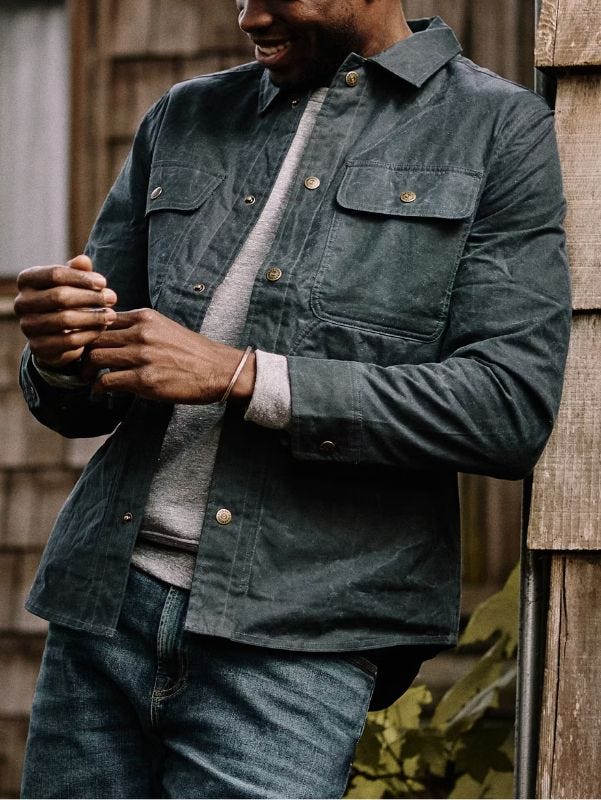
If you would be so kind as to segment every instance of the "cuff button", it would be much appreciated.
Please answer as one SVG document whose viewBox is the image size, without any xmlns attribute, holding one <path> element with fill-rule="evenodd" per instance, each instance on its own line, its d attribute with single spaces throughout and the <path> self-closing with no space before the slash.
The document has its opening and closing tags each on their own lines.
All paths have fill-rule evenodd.
<svg viewBox="0 0 601 800">
<path fill-rule="evenodd" d="M 327 440 L 320 443 L 319 448 L 320 452 L 327 455 L 335 452 L 337 448 L 336 449 L 336 445 L 333 441 Z"/>
</svg>

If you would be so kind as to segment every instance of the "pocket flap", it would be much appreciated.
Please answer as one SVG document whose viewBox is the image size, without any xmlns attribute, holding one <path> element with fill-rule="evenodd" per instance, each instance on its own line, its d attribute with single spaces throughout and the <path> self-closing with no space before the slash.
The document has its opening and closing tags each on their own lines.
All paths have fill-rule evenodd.
<svg viewBox="0 0 601 800">
<path fill-rule="evenodd" d="M 481 172 L 442 166 L 387 165 L 370 162 L 359 163 L 349 163 L 337 194 L 337 200 L 343 208 L 357 211 L 406 217 L 422 217 L 452 219 L 463 219 L 472 216 L 480 184 Z"/>
<path fill-rule="evenodd" d="M 209 173 L 203 169 L 173 162 L 160 162 L 152 166 L 149 182 L 146 209 L 146 214 L 161 210 L 193 211 L 200 207 L 211 195 L 224 179 L 226 175 L 217 175 Z"/>
</svg>

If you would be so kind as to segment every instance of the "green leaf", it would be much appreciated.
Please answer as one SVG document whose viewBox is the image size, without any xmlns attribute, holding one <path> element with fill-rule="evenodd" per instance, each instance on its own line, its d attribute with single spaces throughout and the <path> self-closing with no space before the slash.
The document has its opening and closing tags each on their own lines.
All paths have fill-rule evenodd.
<svg viewBox="0 0 601 800">
<path fill-rule="evenodd" d="M 442 732 L 431 729 L 425 729 L 418 731 L 407 731 L 402 753 L 404 758 L 419 758 L 421 765 L 434 775 L 440 777 L 444 777 L 449 757 L 449 751 Z"/>
<path fill-rule="evenodd" d="M 480 798 L 482 795 L 482 784 L 475 780 L 467 774 L 466 774 L 459 777 L 452 792 L 449 795 L 449 800 L 457 800 L 475 798 Z"/>
<path fill-rule="evenodd" d="M 353 778 L 345 796 L 347 798 L 357 800 L 364 798 L 379 800 L 383 798 L 388 788 L 386 781 L 379 779 L 371 780 L 361 775 L 358 775 Z"/>
<path fill-rule="evenodd" d="M 450 688 L 437 705 L 432 720 L 432 726 L 437 727 L 443 727 L 449 724 L 461 711 L 474 696 L 498 680 L 503 671 L 504 662 L 503 655 L 506 641 L 502 638 L 488 650 L 482 658 L 455 685 Z"/>
<path fill-rule="evenodd" d="M 486 778 L 483 792 L 481 795 L 482 798 L 493 798 L 497 799 L 508 798 L 512 798 L 514 794 L 514 779 L 513 772 L 497 772 L 494 770 L 490 770 Z"/>
<path fill-rule="evenodd" d="M 491 708 L 498 708 L 498 701 L 499 693 L 515 682 L 517 671 L 516 665 L 512 665 L 504 674 L 468 701 L 449 723 L 449 727 L 456 735 L 460 732 L 466 731 Z"/>
<path fill-rule="evenodd" d="M 426 686 L 422 685 L 409 688 L 402 697 L 387 709 L 387 724 L 401 730 L 418 728 L 420 723 L 420 718 L 424 707 L 432 703 L 432 694 Z"/>
<path fill-rule="evenodd" d="M 379 725 L 374 723 L 368 719 L 362 736 L 358 743 L 355 755 L 355 764 L 360 771 L 376 775 L 382 766 L 381 762 L 382 746 L 380 735 L 384 729 Z"/>
<path fill-rule="evenodd" d="M 508 724 L 495 727 L 487 726 L 480 724 L 469 732 L 462 740 L 462 746 L 457 750 L 455 767 L 458 772 L 466 773 L 476 780 L 483 784 L 490 769 L 500 772 L 506 772 L 513 773 L 513 764 L 505 752 L 501 749 L 508 737 Z"/>
<path fill-rule="evenodd" d="M 502 589 L 478 606 L 473 613 L 459 642 L 462 645 L 488 641 L 496 633 L 502 633 L 506 638 L 506 647 L 505 654 L 508 658 L 513 655 L 517 647 L 518 639 L 519 595 L 520 567 L 518 563 Z"/>
</svg>

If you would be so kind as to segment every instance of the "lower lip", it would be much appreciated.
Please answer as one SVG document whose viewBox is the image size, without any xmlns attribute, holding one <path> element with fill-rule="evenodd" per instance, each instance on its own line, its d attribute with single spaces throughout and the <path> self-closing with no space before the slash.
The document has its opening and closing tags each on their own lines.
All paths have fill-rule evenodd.
<svg viewBox="0 0 601 800">
<path fill-rule="evenodd" d="M 279 64 L 286 58 L 290 50 L 290 45 L 287 45 L 285 48 L 272 55 L 267 55 L 261 52 L 257 45 L 255 48 L 255 56 L 257 61 L 264 66 L 268 68 L 271 68 Z"/>
</svg>

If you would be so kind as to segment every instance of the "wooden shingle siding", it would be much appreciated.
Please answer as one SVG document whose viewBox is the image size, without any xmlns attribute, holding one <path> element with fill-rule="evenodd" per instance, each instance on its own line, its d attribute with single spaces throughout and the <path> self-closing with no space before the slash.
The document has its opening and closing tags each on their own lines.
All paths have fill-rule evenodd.
<svg viewBox="0 0 601 800">
<path fill-rule="evenodd" d="M 601 797 L 601 746 L 599 737 L 601 661 L 601 380 L 599 357 L 601 349 L 601 236 L 601 195 L 599 191 L 601 140 L 601 82 L 598 69 L 601 64 L 601 3 L 588 0 L 544 0 L 537 38 L 537 64 L 557 77 L 557 131 L 568 204 L 566 226 L 573 285 L 574 322 L 562 406 L 554 433 L 535 472 L 528 546 L 548 552 L 551 570 L 538 771 L 538 796 L 555 798 Z"/>
</svg>

